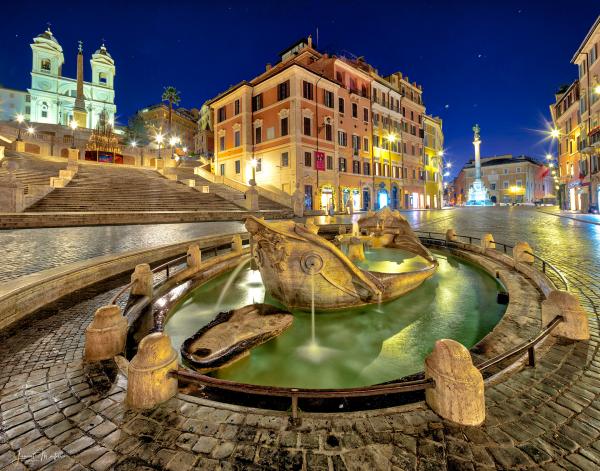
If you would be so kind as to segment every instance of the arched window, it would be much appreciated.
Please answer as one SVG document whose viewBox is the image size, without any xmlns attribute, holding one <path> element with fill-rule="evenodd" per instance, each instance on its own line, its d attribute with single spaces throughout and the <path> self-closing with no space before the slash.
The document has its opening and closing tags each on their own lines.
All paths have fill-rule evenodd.
<svg viewBox="0 0 600 471">
<path fill-rule="evenodd" d="M 41 107 L 41 117 L 43 118 L 47 118 L 48 116 L 48 105 L 46 102 L 42 102 Z"/>
<path fill-rule="evenodd" d="M 50 59 L 42 59 L 41 62 L 41 70 L 48 71 L 52 70 L 51 69 L 51 63 Z"/>
<path fill-rule="evenodd" d="M 106 73 L 104 72 L 100 72 L 99 75 L 99 82 L 102 84 L 107 84 L 108 82 L 108 77 Z"/>
</svg>

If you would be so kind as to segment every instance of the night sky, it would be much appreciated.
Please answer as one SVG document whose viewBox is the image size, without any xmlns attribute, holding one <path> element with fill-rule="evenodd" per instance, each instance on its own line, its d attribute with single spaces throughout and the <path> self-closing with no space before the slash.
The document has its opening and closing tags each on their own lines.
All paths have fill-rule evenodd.
<svg viewBox="0 0 600 471">
<path fill-rule="evenodd" d="M 172 85 L 180 90 L 184 108 L 200 107 L 203 102 L 243 79 L 249 79 L 264 71 L 265 63 L 277 61 L 277 53 L 298 39 L 312 33 L 315 41 L 318 27 L 319 51 L 363 57 L 383 75 L 399 70 L 422 85 L 428 114 L 439 115 L 443 119 L 447 153 L 456 170 L 472 156 L 472 125 L 477 122 L 481 127 L 483 156 L 510 153 L 542 157 L 551 146 L 539 131 L 550 118 L 548 107 L 558 86 L 576 79 L 577 70 L 570 60 L 600 11 L 598 1 L 579 1 L 571 5 L 532 1 L 462 2 L 457 1 L 369 2 L 344 1 L 286 2 L 179 1 L 25 2 L 11 0 L 2 4 L 3 26 L 0 30 L 0 84 L 22 90 L 30 86 L 31 54 L 29 43 L 49 22 L 65 53 L 64 75 L 75 77 L 77 40 L 83 40 L 86 57 L 86 80 L 90 77 L 89 58 L 104 38 L 117 67 L 116 84 L 117 123 L 126 124 L 128 116 L 140 108 L 158 102 L 164 86 Z"/>
</svg>

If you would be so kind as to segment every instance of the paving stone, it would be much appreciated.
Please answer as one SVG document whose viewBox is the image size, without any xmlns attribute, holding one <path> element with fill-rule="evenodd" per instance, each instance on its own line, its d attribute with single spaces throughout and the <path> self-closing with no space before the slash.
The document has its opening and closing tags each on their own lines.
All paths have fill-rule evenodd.
<svg viewBox="0 0 600 471">
<path fill-rule="evenodd" d="M 96 442 L 90 437 L 84 436 L 72 442 L 65 446 L 64 446 L 63 450 L 70 455 L 74 455 L 89 447 Z"/>
</svg>

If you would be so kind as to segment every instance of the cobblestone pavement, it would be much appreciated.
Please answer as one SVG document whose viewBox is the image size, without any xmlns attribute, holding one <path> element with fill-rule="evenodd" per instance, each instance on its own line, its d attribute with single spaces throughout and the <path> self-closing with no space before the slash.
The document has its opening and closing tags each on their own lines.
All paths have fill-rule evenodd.
<svg viewBox="0 0 600 471">
<path fill-rule="evenodd" d="M 600 468 L 600 363 L 597 350 L 600 337 L 597 314 L 600 266 L 600 227 L 529 210 L 513 208 L 455 210 L 442 213 L 425 212 L 412 216 L 421 229 L 436 231 L 454 227 L 459 234 L 492 232 L 498 241 L 528 240 L 537 252 L 555 263 L 570 279 L 571 287 L 590 311 L 592 339 L 587 342 L 560 342 L 538 361 L 537 367 L 512 374 L 506 381 L 486 389 L 487 419 L 482 427 L 460 427 L 443 420 L 424 406 L 367 413 L 316 415 L 303 419 L 301 426 L 290 426 L 286 416 L 213 404 L 181 395 L 148 412 L 137 412 L 122 406 L 126 379 L 122 378 L 111 361 L 94 367 L 82 364 L 83 333 L 96 306 L 106 303 L 120 282 L 116 281 L 100 290 L 89 289 L 37 315 L 11 330 L 0 334 L 0 469 L 235 470 L 291 469 L 322 470 L 442 470 L 543 469 L 596 470 Z"/>
<path fill-rule="evenodd" d="M 188 223 L 115 226 L 99 226 L 4 230 L 0 231 L 0 244 L 3 248 L 3 263 L 0 267 L 0 282 L 65 264 L 72 263 L 103 255 L 179 242 L 211 234 L 240 232 L 245 230 L 242 223 L 238 222 L 222 222 Z"/>
</svg>

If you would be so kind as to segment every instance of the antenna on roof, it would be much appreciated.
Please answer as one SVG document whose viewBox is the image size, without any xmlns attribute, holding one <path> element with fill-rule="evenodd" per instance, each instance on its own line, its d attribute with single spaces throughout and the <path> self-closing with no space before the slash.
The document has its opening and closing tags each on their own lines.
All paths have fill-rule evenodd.
<svg viewBox="0 0 600 471">
<path fill-rule="evenodd" d="M 316 28 L 316 46 L 317 50 L 319 46 L 319 30 L 317 26 Z"/>
</svg>

